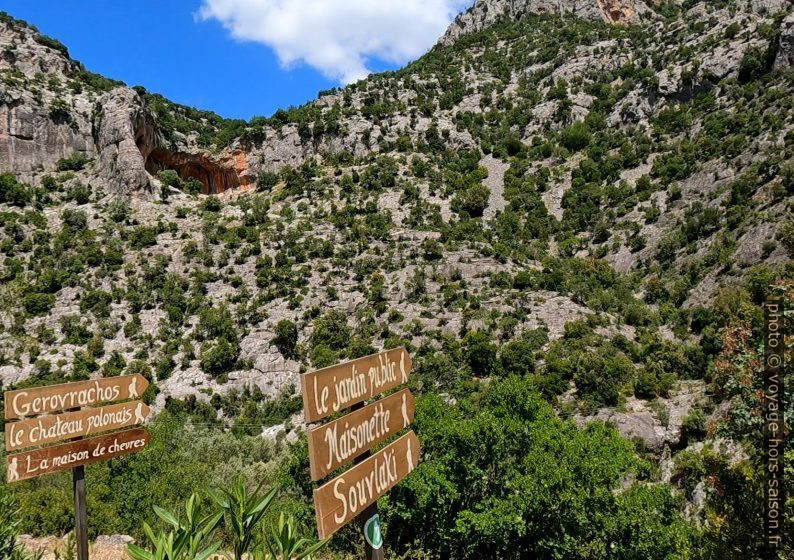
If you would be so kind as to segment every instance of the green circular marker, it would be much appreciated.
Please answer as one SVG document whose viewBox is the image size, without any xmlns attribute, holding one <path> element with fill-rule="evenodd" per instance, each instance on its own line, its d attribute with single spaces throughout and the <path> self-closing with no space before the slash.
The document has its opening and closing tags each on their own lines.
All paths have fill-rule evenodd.
<svg viewBox="0 0 794 560">
<path fill-rule="evenodd" d="M 381 548 L 383 543 L 382 539 L 379 516 L 380 515 L 376 514 L 366 521 L 364 525 L 364 533 L 365 539 L 372 549 L 377 550 Z"/>
</svg>

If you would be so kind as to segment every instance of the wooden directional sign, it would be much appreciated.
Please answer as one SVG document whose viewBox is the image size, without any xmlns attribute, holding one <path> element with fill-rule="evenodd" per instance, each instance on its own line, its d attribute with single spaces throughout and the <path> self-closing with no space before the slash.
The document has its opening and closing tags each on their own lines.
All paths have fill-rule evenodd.
<svg viewBox="0 0 794 560">
<path fill-rule="evenodd" d="M 140 451 L 145 447 L 149 440 L 149 434 L 143 429 L 137 428 L 129 430 L 57 445 L 11 455 L 6 458 L 7 474 L 7 481 L 11 483 L 52 473 L 71 468 L 117 457 Z"/>
<path fill-rule="evenodd" d="M 114 377 L 11 391 L 5 393 L 5 419 L 12 419 L 30 417 L 70 409 L 89 406 L 107 402 L 139 398 L 148 387 L 148 381 L 140 375 Z"/>
<path fill-rule="evenodd" d="M 318 480 L 410 425 L 414 417 L 415 401 L 413 396 L 407 388 L 351 413 L 343 417 L 308 431 L 308 443 L 312 480 Z"/>
<path fill-rule="evenodd" d="M 30 447 L 45 445 L 76 438 L 134 426 L 144 422 L 150 411 L 149 407 L 139 400 L 97 408 L 92 408 L 55 415 L 51 415 L 5 424 L 5 439 L 6 451 L 13 451 Z"/>
<path fill-rule="evenodd" d="M 353 519 L 368 506 L 373 503 L 413 470 L 419 462 L 419 443 L 415 433 L 411 431 L 370 457 L 322 486 L 314 491 L 314 498 L 318 531 L 321 539 L 326 538 Z"/>
<path fill-rule="evenodd" d="M 302 392 L 304 404 L 304 415 L 307 422 L 314 422 L 357 403 L 364 401 L 380 393 L 396 387 L 406 382 L 411 369 L 411 359 L 405 348 L 396 348 L 304 374 L 302 380 Z"/>
</svg>

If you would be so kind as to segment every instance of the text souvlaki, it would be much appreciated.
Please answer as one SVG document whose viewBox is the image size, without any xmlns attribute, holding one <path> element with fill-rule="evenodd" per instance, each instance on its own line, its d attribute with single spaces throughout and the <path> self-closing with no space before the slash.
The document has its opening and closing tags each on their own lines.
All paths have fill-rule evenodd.
<svg viewBox="0 0 794 560">
<path fill-rule="evenodd" d="M 342 505 L 334 515 L 335 523 L 342 523 L 347 519 L 348 513 L 353 514 L 366 507 L 398 481 L 397 464 L 394 449 L 384 454 L 381 461 L 378 457 L 372 462 L 372 469 L 365 477 L 344 489 L 346 483 L 343 475 L 333 484 L 333 495 Z"/>
</svg>

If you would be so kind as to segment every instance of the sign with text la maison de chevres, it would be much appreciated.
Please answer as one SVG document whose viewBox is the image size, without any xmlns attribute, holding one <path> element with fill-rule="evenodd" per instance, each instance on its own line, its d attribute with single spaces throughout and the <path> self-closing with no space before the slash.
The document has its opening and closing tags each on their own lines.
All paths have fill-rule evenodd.
<svg viewBox="0 0 794 560">
<path fill-rule="evenodd" d="M 304 374 L 301 382 L 306 422 L 316 422 L 341 411 L 348 411 L 345 415 L 311 429 L 307 433 L 311 478 L 317 482 L 347 463 L 357 460 L 354 466 L 313 491 L 319 537 L 326 538 L 357 517 L 363 516 L 362 525 L 369 558 L 380 558 L 381 538 L 376 504 L 377 500 L 415 468 L 419 460 L 419 443 L 415 432 L 409 431 L 374 454 L 369 453 L 372 448 L 409 427 L 414 418 L 415 400 L 409 389 L 405 388 L 364 406 L 363 402 L 407 382 L 412 363 L 406 348 L 396 348 Z"/>
<path fill-rule="evenodd" d="M 138 399 L 148 387 L 148 381 L 140 375 L 130 375 L 11 391 L 4 393 L 6 464 L 7 482 L 12 483 L 140 451 L 148 442 L 148 432 L 134 426 L 144 423 L 150 408 Z M 115 401 L 130 401 L 116 404 L 107 404 Z"/>
</svg>

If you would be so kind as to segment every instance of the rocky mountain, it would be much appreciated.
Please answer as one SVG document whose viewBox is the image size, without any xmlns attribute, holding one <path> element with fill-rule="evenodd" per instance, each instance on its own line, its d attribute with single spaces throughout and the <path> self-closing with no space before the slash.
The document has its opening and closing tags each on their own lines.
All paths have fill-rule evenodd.
<svg viewBox="0 0 794 560">
<path fill-rule="evenodd" d="M 2 277 L 0 287 L 0 378 L 5 386 L 140 371 L 154 380 L 151 396 L 159 410 L 175 397 L 231 420 L 280 399 L 291 416 L 299 372 L 386 346 L 408 344 L 416 353 L 420 387 L 449 392 L 465 376 L 488 377 L 501 367 L 527 370 L 552 400 L 583 415 L 628 400 L 638 414 L 620 424 L 625 434 L 643 436 L 655 450 L 677 443 L 686 410 L 703 399 L 708 379 L 704 364 L 714 330 L 701 319 L 712 302 L 747 297 L 747 278 L 764 279 L 789 266 L 794 252 L 792 197 L 794 190 L 794 13 L 785 0 L 654 3 L 637 0 L 478 0 L 423 58 L 396 72 L 378 74 L 345 88 L 323 92 L 311 103 L 245 122 L 174 104 L 161 96 L 92 74 L 70 57 L 65 46 L 10 16 L 0 16 L 0 171 Z M 612 354 L 620 355 L 619 372 L 607 382 L 586 377 Z M 601 362 L 584 366 L 571 357 L 598 350 Z M 677 411 L 664 423 L 650 402 Z M 472 346 L 493 355 L 482 363 L 470 357 Z M 231 391 L 246 392 L 246 400 L 226 399 Z M 677 356 L 656 368 L 659 353 Z"/>
</svg>

